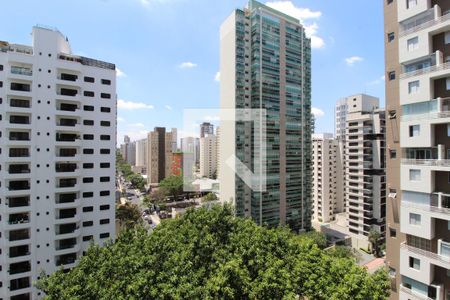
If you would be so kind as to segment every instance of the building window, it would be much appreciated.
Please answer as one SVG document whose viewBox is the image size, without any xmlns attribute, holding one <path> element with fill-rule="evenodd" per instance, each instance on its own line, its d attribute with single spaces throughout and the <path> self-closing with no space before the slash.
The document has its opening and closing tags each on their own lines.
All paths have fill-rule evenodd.
<svg viewBox="0 0 450 300">
<path fill-rule="evenodd" d="M 89 241 L 93 239 L 93 236 L 91 235 L 87 235 L 89 236 L 83 236 L 82 240 L 85 241 Z"/>
<path fill-rule="evenodd" d="M 101 239 L 108 238 L 110 235 L 108 232 L 106 233 L 101 233 L 100 236 Z"/>
<path fill-rule="evenodd" d="M 92 120 L 83 120 L 83 125 L 89 126 L 93 126 L 94 125 L 94 121 Z"/>
<path fill-rule="evenodd" d="M 448 78 L 446 78 L 446 90 L 449 91 L 450 89 L 450 77 Z"/>
<path fill-rule="evenodd" d="M 110 140 L 110 136 L 108 135 L 101 135 L 100 138 L 100 140 Z"/>
<path fill-rule="evenodd" d="M 108 190 L 104 191 L 100 191 L 100 196 L 109 196 L 110 195 L 110 191 Z M 109 206 L 108 204 L 108 208 L 109 210 Z"/>
<path fill-rule="evenodd" d="M 420 270 L 420 260 L 416 258 L 412 257 L 409 257 L 409 267 L 417 270 Z"/>
<path fill-rule="evenodd" d="M 420 135 L 420 125 L 412 125 L 410 126 L 409 127 L 409 136 L 412 137 L 416 137 Z"/>
<path fill-rule="evenodd" d="M 101 219 L 99 223 L 101 224 L 99 225 L 109 224 L 110 223 L 110 219 Z"/>
<path fill-rule="evenodd" d="M 420 181 L 421 179 L 421 171 L 419 170 L 414 169 L 410 169 L 409 172 L 409 180 L 412 181 Z"/>
<path fill-rule="evenodd" d="M 110 205 L 101 205 L 100 208 L 100 210 L 109 210 L 110 209 Z"/>
<path fill-rule="evenodd" d="M 390 159 L 395 159 L 397 158 L 397 154 L 396 150 L 392 149 L 389 150 Z"/>
<path fill-rule="evenodd" d="M 103 149 L 100 149 L 100 154 L 110 154 L 110 149 L 105 148 L 101 148 Z"/>
<path fill-rule="evenodd" d="M 110 177 L 108 176 L 102 176 L 104 177 L 100 177 L 100 182 L 110 182 Z"/>
<path fill-rule="evenodd" d="M 447 124 L 447 136 L 450 137 L 450 124 Z"/>
<path fill-rule="evenodd" d="M 110 99 L 111 97 L 111 95 L 107 93 L 101 93 L 101 98 L 106 99 Z"/>
<path fill-rule="evenodd" d="M 419 45 L 419 41 L 418 37 L 416 37 L 409 39 L 407 42 L 407 50 L 410 52 L 415 50 L 418 49 Z"/>
<path fill-rule="evenodd" d="M 94 106 L 85 105 L 84 107 L 83 105 L 83 109 L 86 111 L 94 111 Z"/>
<path fill-rule="evenodd" d="M 421 225 L 421 216 L 420 214 L 410 213 L 409 216 L 409 224 L 414 225 Z"/>
<path fill-rule="evenodd" d="M 110 163 L 100 163 L 100 168 L 110 168 Z"/>
<path fill-rule="evenodd" d="M 89 227 L 93 226 L 93 221 L 86 221 L 82 223 L 82 226 L 85 227 Z"/>
<path fill-rule="evenodd" d="M 92 198 L 94 194 L 92 193 L 94 192 L 83 192 L 82 197 L 85 198 Z"/>
<path fill-rule="evenodd" d="M 387 39 L 388 37 L 388 42 L 392 42 L 395 38 L 395 33 L 393 32 L 389 33 L 388 32 Z"/>
<path fill-rule="evenodd" d="M 389 191 L 388 197 L 391 198 L 395 199 L 397 194 L 397 193 L 396 189 L 394 189 L 390 188 Z"/>
<path fill-rule="evenodd" d="M 0 71 L 3 71 L 3 65 L 0 65 Z"/>
<path fill-rule="evenodd" d="M 388 4 L 392 4 L 393 0 L 387 0 L 387 4 L 390 5 Z"/>
<path fill-rule="evenodd" d="M 94 139 L 94 135 L 92 134 L 84 134 L 83 137 L 84 140 L 93 140 Z"/>
<path fill-rule="evenodd" d="M 95 93 L 94 95 L 94 92 L 90 91 L 84 91 L 84 96 L 87 97 L 94 97 Z"/>
<path fill-rule="evenodd" d="M 83 179 L 83 183 L 92 183 L 94 181 L 93 178 L 94 177 L 84 177 Z"/>
<path fill-rule="evenodd" d="M 389 229 L 390 237 L 392 238 L 396 238 L 396 229 L 390 227 Z"/>
<path fill-rule="evenodd" d="M 396 77 L 395 72 L 396 71 L 392 71 L 388 73 L 388 78 L 390 81 L 395 80 Z"/>
<path fill-rule="evenodd" d="M 414 94 L 418 92 L 420 85 L 420 81 L 413 81 L 408 83 L 408 93 L 410 94 Z"/>
<path fill-rule="evenodd" d="M 449 31 L 445 33 L 445 44 L 450 44 L 450 31 Z"/>
<path fill-rule="evenodd" d="M 83 168 L 86 169 L 92 169 L 94 166 L 94 164 L 92 163 L 83 163 Z"/>
<path fill-rule="evenodd" d="M 111 85 L 111 80 L 105 79 L 103 79 L 101 80 L 102 84 L 107 85 Z"/>
<path fill-rule="evenodd" d="M 94 154 L 94 149 L 86 148 L 84 149 L 83 150 L 83 154 Z"/>
<path fill-rule="evenodd" d="M 417 6 L 417 4 L 418 0 L 406 0 L 407 2 L 407 9 L 413 8 L 413 7 Z"/>
<path fill-rule="evenodd" d="M 110 127 L 110 122 L 108 121 L 102 121 L 101 120 L 100 125 L 106 127 Z"/>
<path fill-rule="evenodd" d="M 93 210 L 93 206 L 89 206 L 87 207 L 83 207 L 83 212 L 92 212 Z"/>
<path fill-rule="evenodd" d="M 111 108 L 107 107 L 101 107 L 101 112 L 108 113 L 112 112 L 111 111 Z"/>
<path fill-rule="evenodd" d="M 96 80 L 92 77 L 85 76 L 84 79 L 85 83 L 86 82 L 94 83 L 95 81 Z"/>
</svg>

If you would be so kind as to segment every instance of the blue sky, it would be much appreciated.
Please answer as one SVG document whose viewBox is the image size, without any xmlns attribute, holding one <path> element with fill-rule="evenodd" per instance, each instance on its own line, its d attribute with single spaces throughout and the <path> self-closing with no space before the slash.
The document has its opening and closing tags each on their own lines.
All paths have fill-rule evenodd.
<svg viewBox="0 0 450 300">
<path fill-rule="evenodd" d="M 0 39 L 15 43 L 31 44 L 30 34 L 32 26 L 39 24 L 57 27 L 62 33 L 68 36 L 74 53 L 115 63 L 119 69 L 117 90 L 119 102 L 118 115 L 118 140 L 122 139 L 124 134 L 129 134 L 134 139 L 145 136 L 145 132 L 156 126 L 177 127 L 182 131 L 183 121 L 183 109 L 219 107 L 219 83 L 215 80 L 219 69 L 219 30 L 221 22 L 236 8 L 242 8 L 247 0 L 18 0 L 2 2 L 2 22 L 0 29 Z M 316 132 L 334 132 L 334 104 L 337 99 L 353 94 L 364 92 L 377 97 L 384 103 L 384 69 L 382 1 L 372 0 L 295 0 L 289 1 L 261 0 L 292 15 L 301 17 L 313 40 L 314 48 L 312 52 L 312 102 L 317 115 Z"/>
</svg>

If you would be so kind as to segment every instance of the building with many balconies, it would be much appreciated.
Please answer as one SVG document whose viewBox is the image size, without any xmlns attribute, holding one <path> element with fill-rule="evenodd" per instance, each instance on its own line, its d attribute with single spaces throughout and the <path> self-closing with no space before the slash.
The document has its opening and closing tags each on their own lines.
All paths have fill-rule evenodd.
<svg viewBox="0 0 450 300">
<path fill-rule="evenodd" d="M 0 250 L 0 297 L 4 299 L 36 299 L 43 295 L 32 285 L 43 271 L 48 274 L 60 268 L 69 269 L 76 265 L 77 260 L 93 241 L 100 244 L 115 236 L 115 212 L 114 208 L 115 176 L 116 90 L 115 65 L 108 63 L 72 54 L 67 38 L 56 30 L 34 26 L 32 34 L 33 47 L 0 42 L 0 134 L 0 200 L 1 229 Z"/>
<path fill-rule="evenodd" d="M 450 0 L 415 0 L 399 1 L 391 0 L 384 3 L 385 23 L 387 133 L 387 176 L 388 188 L 387 223 L 387 261 L 392 279 L 392 299 L 429 299 L 444 300 L 450 297 L 450 133 Z"/>
</svg>

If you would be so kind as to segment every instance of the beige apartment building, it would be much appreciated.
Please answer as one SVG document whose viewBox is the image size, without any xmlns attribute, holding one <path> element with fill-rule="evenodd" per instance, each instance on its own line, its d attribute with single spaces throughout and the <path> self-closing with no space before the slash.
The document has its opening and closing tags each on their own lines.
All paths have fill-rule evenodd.
<svg viewBox="0 0 450 300">
<path fill-rule="evenodd" d="M 313 210 L 312 221 L 314 225 L 319 225 L 324 223 L 328 223 L 335 220 L 335 214 L 343 212 L 344 207 L 343 198 L 342 163 L 339 152 L 339 144 L 337 139 L 333 138 L 333 134 L 329 133 L 313 134 L 312 139 L 312 171 L 313 181 L 312 188 L 313 192 L 312 196 L 313 206 Z"/>
<path fill-rule="evenodd" d="M 406 1 L 386 0 L 384 4 L 385 26 L 387 131 L 387 176 L 388 188 L 387 223 L 387 263 L 390 269 L 392 292 L 391 299 L 432 299 L 441 300 L 450 299 L 450 137 L 450 0 L 410 0 Z"/>
<path fill-rule="evenodd" d="M 218 141 L 217 137 L 213 134 L 205 134 L 205 136 L 200 139 L 200 176 L 210 178 L 212 179 L 217 178 L 218 152 Z"/>
</svg>

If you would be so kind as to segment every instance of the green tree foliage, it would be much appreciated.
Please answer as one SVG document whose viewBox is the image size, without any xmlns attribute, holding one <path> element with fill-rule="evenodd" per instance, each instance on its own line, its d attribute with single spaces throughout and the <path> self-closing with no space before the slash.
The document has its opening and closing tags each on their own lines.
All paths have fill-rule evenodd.
<svg viewBox="0 0 450 300">
<path fill-rule="evenodd" d="M 176 200 L 178 196 L 182 194 L 183 192 L 183 176 L 169 176 L 160 182 L 159 187 L 159 189 L 164 190 L 167 196 L 172 196 Z"/>
<path fill-rule="evenodd" d="M 213 193 L 209 193 L 207 194 L 202 198 L 202 202 L 208 202 L 218 200 L 217 196 Z"/>
<path fill-rule="evenodd" d="M 358 300 L 385 299 L 389 296 L 389 283 L 387 274 L 384 270 L 371 275 L 364 269 L 356 265 L 353 259 L 333 256 L 322 250 L 308 236 L 298 236 L 284 228 L 270 229 L 256 225 L 253 221 L 234 217 L 232 208 L 215 205 L 208 209 L 188 210 L 182 217 L 165 221 L 150 234 L 140 227 L 125 230 L 115 243 L 103 248 L 92 246 L 76 267 L 68 272 L 58 271 L 49 277 L 43 276 L 37 286 L 46 293 L 48 299 L 319 299 L 354 299 Z"/>
<path fill-rule="evenodd" d="M 116 217 L 119 221 L 121 226 L 129 227 L 131 228 L 135 226 L 141 222 L 141 213 L 139 207 L 135 204 L 129 203 L 131 202 L 127 202 L 124 204 L 118 204 L 116 207 Z"/>
<path fill-rule="evenodd" d="M 128 176 L 127 176 L 126 180 L 130 182 L 133 187 L 140 190 L 144 188 L 145 186 L 145 180 L 142 176 L 138 174 L 133 173 Z"/>
<path fill-rule="evenodd" d="M 326 236 L 322 233 L 314 230 L 312 231 L 311 231 L 303 233 L 300 234 L 300 237 L 305 240 L 308 240 L 313 243 L 317 245 L 320 249 L 323 249 L 327 247 L 327 245 Z"/>
<path fill-rule="evenodd" d="M 376 257 L 381 257 L 381 250 L 380 246 L 381 236 L 380 232 L 374 229 L 371 229 L 369 233 L 368 238 L 369 242 L 372 244 L 372 253 L 374 253 Z"/>
</svg>

